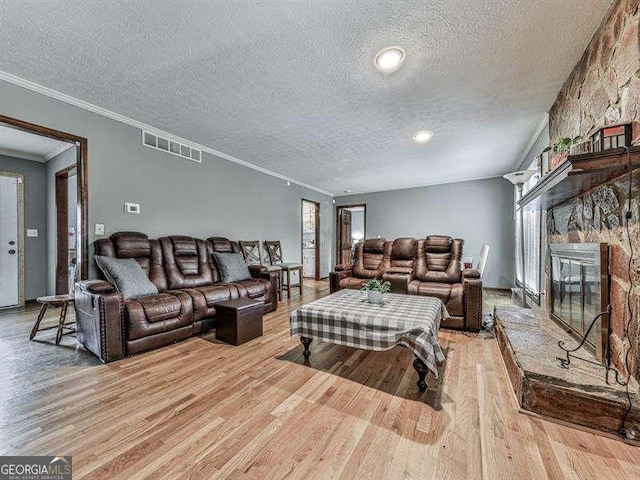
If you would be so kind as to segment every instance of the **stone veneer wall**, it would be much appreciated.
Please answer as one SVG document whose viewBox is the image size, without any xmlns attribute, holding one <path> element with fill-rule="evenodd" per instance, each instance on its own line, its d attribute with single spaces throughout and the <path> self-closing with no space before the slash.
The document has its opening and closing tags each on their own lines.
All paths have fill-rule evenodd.
<svg viewBox="0 0 640 480">
<path fill-rule="evenodd" d="M 627 350 L 631 349 L 630 371 L 640 380 L 639 336 L 640 327 L 640 172 L 636 171 L 633 176 L 631 199 L 632 220 L 628 223 L 633 252 L 629 246 L 625 224 L 625 214 L 628 209 L 628 175 L 593 189 L 549 210 L 547 217 L 547 238 L 550 243 L 583 242 L 605 242 L 611 246 L 609 269 L 611 276 L 610 298 L 613 309 L 611 317 L 612 333 L 611 338 L 612 362 L 619 371 L 626 374 L 624 357 Z M 550 134 L 552 143 L 562 137 L 582 136 L 586 137 L 605 125 L 640 120 L 640 0 L 615 0 L 598 30 L 562 88 L 550 111 Z M 629 293 L 634 317 L 629 333 L 630 340 L 623 342 L 623 331 L 628 320 L 627 293 Z M 633 144 L 640 144 L 640 133 L 636 127 Z M 633 258 L 631 272 L 628 267 L 632 252 Z"/>
<path fill-rule="evenodd" d="M 577 65 L 576 65 L 560 91 L 556 100 L 549 112 L 550 120 L 550 135 L 552 143 L 563 137 L 573 137 L 579 135 L 586 138 L 605 125 L 629 122 L 640 118 L 640 0 L 615 0 Z M 640 140 L 640 132 L 634 131 L 635 140 Z"/>
</svg>

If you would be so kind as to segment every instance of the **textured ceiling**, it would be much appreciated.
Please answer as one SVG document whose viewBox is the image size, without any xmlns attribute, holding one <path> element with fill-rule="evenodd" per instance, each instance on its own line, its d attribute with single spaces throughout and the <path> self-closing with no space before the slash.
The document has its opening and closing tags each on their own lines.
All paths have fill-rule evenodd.
<svg viewBox="0 0 640 480">
<path fill-rule="evenodd" d="M 605 14 L 610 0 L 485 0 L 248 2 L 159 1 L 107 2 L 1 0 L 0 5 L 0 66 L 1 70 L 197 142 L 262 167 L 335 193 L 370 191 L 481 178 L 503 174 L 514 167 L 540 121 Z M 408 54 L 400 71 L 384 76 L 373 67 L 373 58 L 379 49 L 392 45 L 401 46 Z M 413 132 L 423 128 L 434 130 L 435 136 L 427 146 L 411 142 Z"/>
<path fill-rule="evenodd" d="M 18 157 L 41 162 L 45 162 L 69 148 L 73 147 L 73 144 L 16 129 L 0 124 L 0 154 Z"/>
</svg>

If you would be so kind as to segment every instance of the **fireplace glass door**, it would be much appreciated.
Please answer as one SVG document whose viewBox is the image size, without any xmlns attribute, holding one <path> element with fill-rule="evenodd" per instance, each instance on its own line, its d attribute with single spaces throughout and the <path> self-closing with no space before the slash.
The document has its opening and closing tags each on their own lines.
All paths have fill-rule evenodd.
<svg viewBox="0 0 640 480">
<path fill-rule="evenodd" d="M 608 305 L 608 279 L 606 270 L 607 262 L 607 244 L 550 244 L 551 264 L 551 316 L 570 332 L 580 339 L 585 335 L 592 321 Z M 608 339 L 608 318 L 597 322 L 588 334 L 586 345 L 598 359 L 602 361 Z"/>
</svg>

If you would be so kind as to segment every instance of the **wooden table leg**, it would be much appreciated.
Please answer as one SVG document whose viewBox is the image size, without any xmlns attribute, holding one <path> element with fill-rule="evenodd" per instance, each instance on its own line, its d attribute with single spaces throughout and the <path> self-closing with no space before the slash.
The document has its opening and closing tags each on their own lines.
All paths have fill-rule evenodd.
<svg viewBox="0 0 640 480">
<path fill-rule="evenodd" d="M 416 357 L 413 363 L 414 368 L 418 374 L 419 379 L 417 383 L 418 389 L 419 387 L 420 392 L 424 392 L 428 389 L 428 384 L 424 381 L 428 372 L 427 368 L 423 361 L 420 358 Z"/>
<path fill-rule="evenodd" d="M 59 322 L 56 337 L 56 345 L 59 345 L 60 342 L 62 337 L 63 329 L 65 323 L 67 310 L 68 302 L 64 302 L 62 306 L 61 305 L 61 310 L 59 318 Z"/>
<path fill-rule="evenodd" d="M 278 277 L 278 291 L 279 301 L 282 301 L 283 297 L 283 271 L 284 270 L 280 269 Z"/>
<path fill-rule="evenodd" d="M 31 331 L 29 339 L 32 340 L 38 332 L 40 324 L 44 317 L 46 313 L 48 306 L 45 302 L 41 306 L 36 322 L 34 326 Z"/>
<path fill-rule="evenodd" d="M 311 352 L 310 353 L 309 347 L 312 341 L 312 338 L 301 336 L 301 338 L 300 339 L 304 347 L 303 355 L 306 360 L 308 360 L 310 356 Z"/>
</svg>

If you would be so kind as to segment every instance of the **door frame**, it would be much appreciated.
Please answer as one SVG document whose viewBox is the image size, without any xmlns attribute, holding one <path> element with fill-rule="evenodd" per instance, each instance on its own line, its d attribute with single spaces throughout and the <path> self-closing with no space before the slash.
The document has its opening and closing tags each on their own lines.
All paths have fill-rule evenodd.
<svg viewBox="0 0 640 480">
<path fill-rule="evenodd" d="M 69 293 L 69 230 L 68 221 L 69 215 L 68 209 L 69 205 L 68 190 L 69 175 L 72 170 L 76 169 L 76 165 L 71 165 L 61 169 L 55 173 L 55 197 L 56 221 L 56 295 Z"/>
<path fill-rule="evenodd" d="M 341 237 L 340 233 L 341 223 L 341 218 L 340 212 L 342 209 L 346 209 L 358 207 L 363 207 L 364 211 L 364 237 L 363 242 L 366 238 L 367 216 L 367 207 L 366 203 L 362 203 L 358 204 L 354 204 L 340 205 L 336 206 L 335 216 L 336 220 L 335 241 L 336 248 L 335 253 L 335 264 L 337 265 L 340 257 Z"/>
<path fill-rule="evenodd" d="M 8 171 L 0 170 L 0 176 L 10 177 L 18 179 L 17 190 L 17 201 L 18 213 L 17 218 L 18 226 L 17 224 L 18 231 L 17 238 L 18 260 L 18 306 L 21 307 L 25 305 L 25 281 L 24 272 L 25 268 L 24 243 L 25 243 L 24 238 L 25 213 L 24 208 L 24 175 L 22 174 Z"/>
<path fill-rule="evenodd" d="M 88 217 L 88 171 L 87 167 L 88 159 L 88 142 L 86 138 L 75 135 L 10 117 L 4 115 L 0 115 L 0 122 L 11 126 L 17 129 L 74 144 L 77 148 L 76 164 L 77 172 L 77 204 L 80 205 L 80 215 L 78 216 L 77 229 L 79 233 L 77 240 L 78 279 L 87 279 L 88 275 L 89 226 Z M 56 265 L 56 272 L 59 270 Z"/>
<path fill-rule="evenodd" d="M 304 212 L 304 201 L 315 205 L 315 217 L 314 221 L 315 225 L 315 238 L 314 242 L 315 256 L 315 267 L 314 265 L 315 272 L 314 279 L 319 281 L 320 277 L 320 211 L 321 206 L 319 202 L 303 198 L 301 198 L 300 209 L 301 226 L 300 229 L 301 234 L 300 238 L 301 252 L 301 262 L 304 266 L 304 253 L 302 247 L 304 236 L 304 226 L 302 220 Z M 303 278 L 303 270 L 299 273 Z"/>
</svg>

